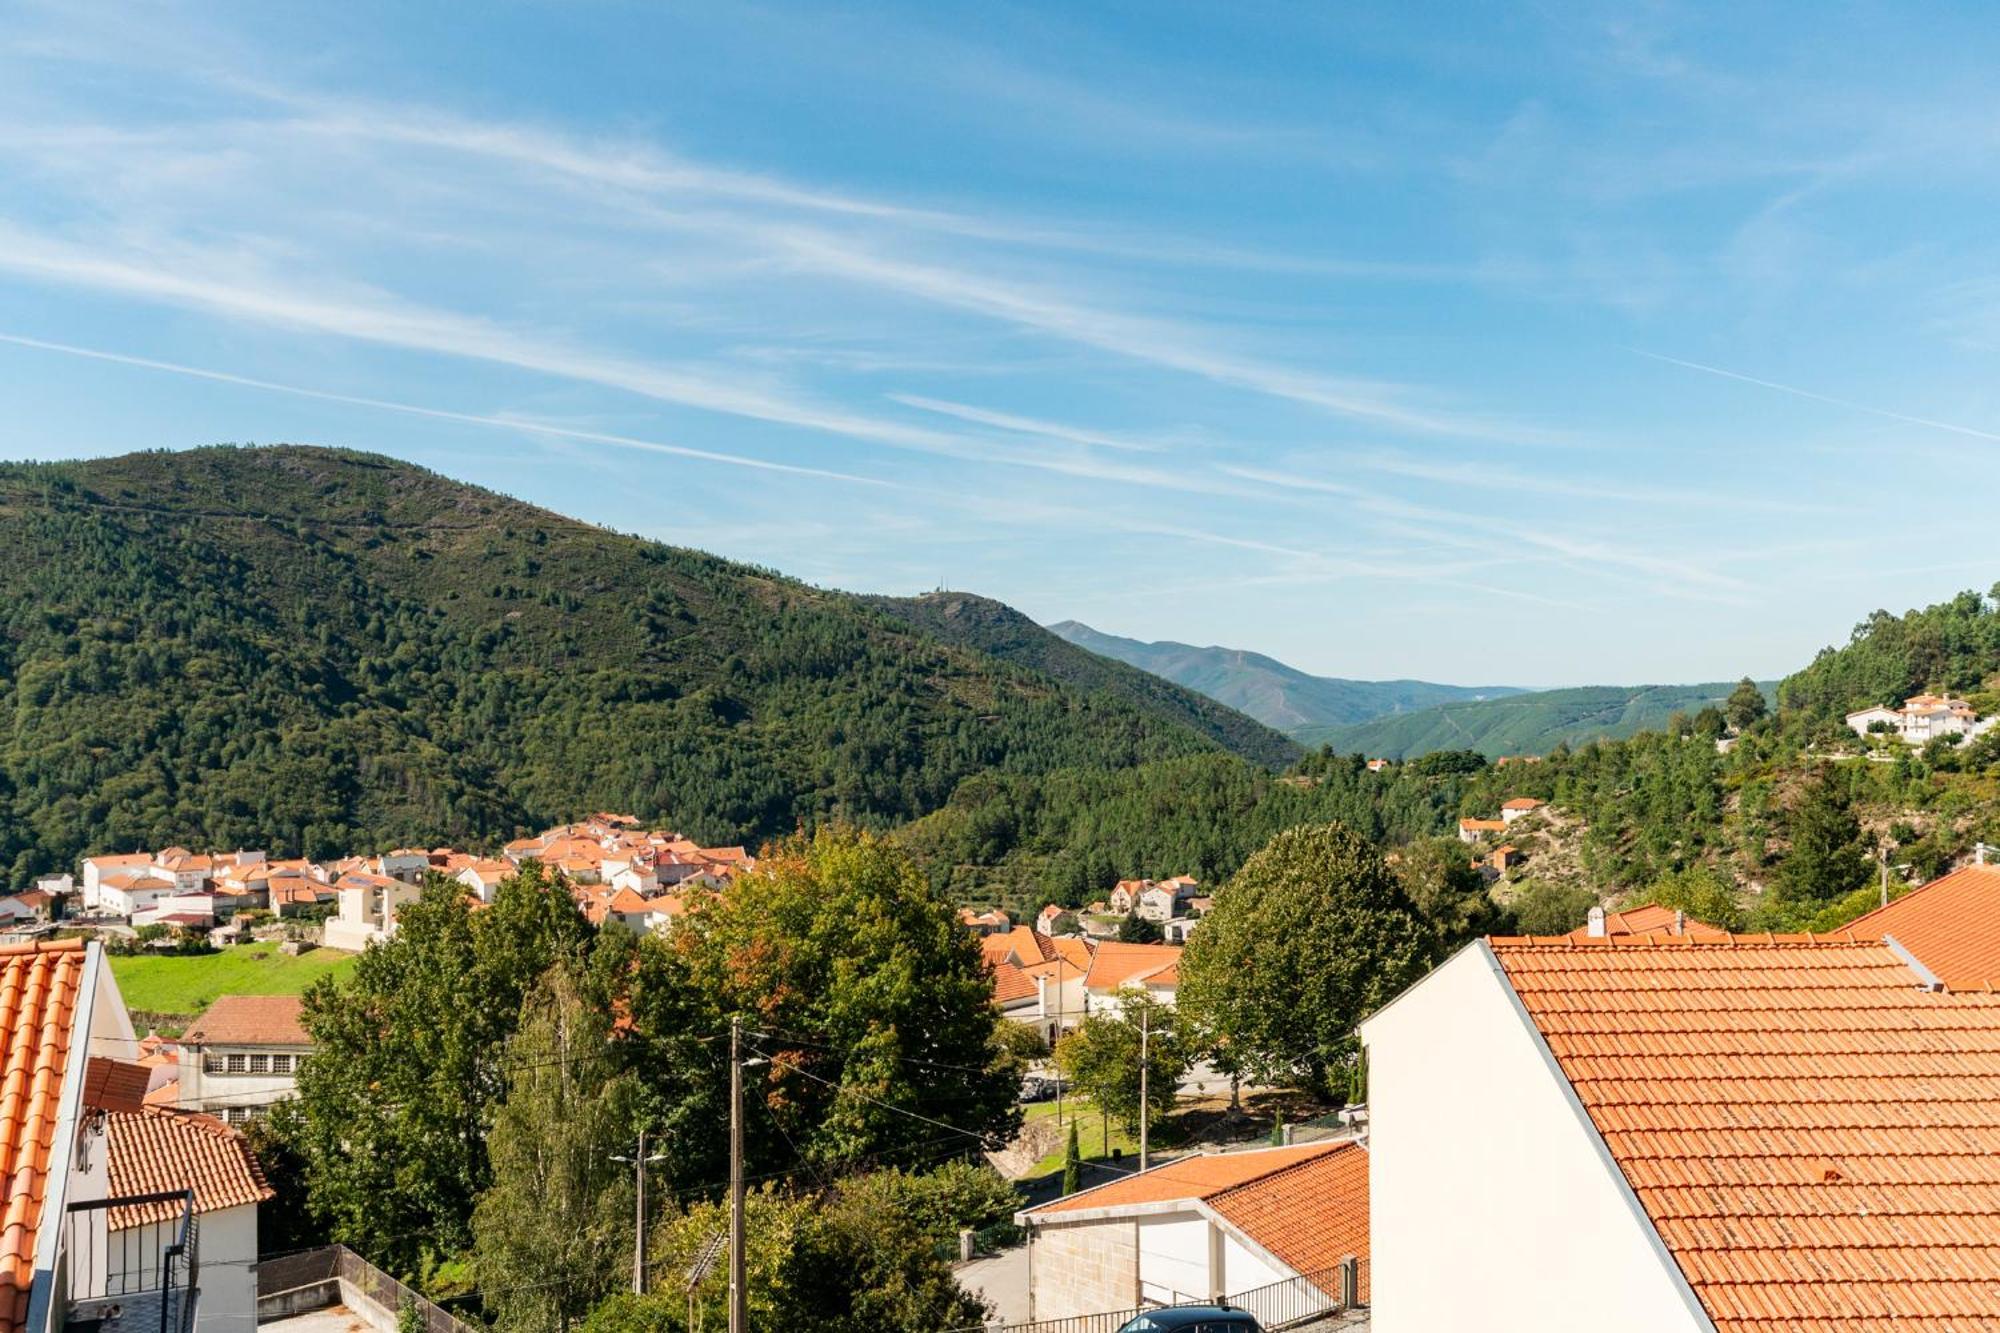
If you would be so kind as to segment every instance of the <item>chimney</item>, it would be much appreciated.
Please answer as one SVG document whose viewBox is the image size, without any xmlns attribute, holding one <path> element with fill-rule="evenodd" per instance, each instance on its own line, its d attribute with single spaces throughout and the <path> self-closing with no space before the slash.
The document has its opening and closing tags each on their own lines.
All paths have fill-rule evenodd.
<svg viewBox="0 0 2000 1333">
<path fill-rule="evenodd" d="M 1686 922 L 1686 914 L 1684 910 L 1677 909 L 1675 913 L 1673 933 L 1677 935 L 1685 934 Z"/>
<path fill-rule="evenodd" d="M 1606 936 L 1606 928 L 1605 909 L 1600 905 L 1593 905 L 1589 910 L 1587 917 L 1587 932 L 1590 938 L 1602 938 Z"/>
</svg>

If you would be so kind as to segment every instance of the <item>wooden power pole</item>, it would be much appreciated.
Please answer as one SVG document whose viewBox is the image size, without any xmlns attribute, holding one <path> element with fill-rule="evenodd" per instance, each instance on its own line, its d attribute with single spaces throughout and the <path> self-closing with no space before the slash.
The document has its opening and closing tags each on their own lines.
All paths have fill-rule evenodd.
<svg viewBox="0 0 2000 1333">
<path fill-rule="evenodd" d="M 1149 1123 L 1150 1119 L 1149 1088 L 1149 1033 L 1150 1003 L 1141 1009 L 1140 1090 L 1140 1121 L 1139 1168 L 1142 1173 L 1149 1168 Z"/>
<path fill-rule="evenodd" d="M 740 1018 L 733 1018 L 731 1028 L 730 1192 L 731 1201 L 729 1225 L 729 1310 L 728 1333 L 748 1333 L 746 1277 L 744 1238 L 745 1181 L 743 1155 L 743 1104 Z"/>
</svg>

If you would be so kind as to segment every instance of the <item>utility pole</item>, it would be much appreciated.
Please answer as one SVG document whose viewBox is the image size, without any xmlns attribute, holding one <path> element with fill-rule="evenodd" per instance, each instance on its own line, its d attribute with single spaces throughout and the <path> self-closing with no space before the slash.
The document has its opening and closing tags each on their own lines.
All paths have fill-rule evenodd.
<svg viewBox="0 0 2000 1333">
<path fill-rule="evenodd" d="M 1141 1009 L 1140 1090 L 1140 1121 L 1139 1168 L 1142 1173 L 1149 1168 L 1149 1132 L 1150 1108 L 1148 1096 L 1149 1088 L 1149 1034 L 1150 1002 Z"/>
<path fill-rule="evenodd" d="M 743 1158 L 743 1104 L 740 1018 L 732 1018 L 731 1029 L 730 1210 L 729 1237 L 729 1310 L 728 1333 L 748 1333 L 744 1243 L 745 1180 Z"/>
<path fill-rule="evenodd" d="M 642 1128 L 639 1132 L 637 1152 L 633 1157 L 613 1156 L 610 1160 L 634 1164 L 637 1176 L 635 1219 L 635 1241 L 633 1263 L 632 1291 L 636 1294 L 645 1294 L 645 1246 L 647 1215 L 646 1188 L 647 1167 L 650 1163 L 664 1160 L 664 1154 L 647 1155 L 647 1132 Z"/>
</svg>

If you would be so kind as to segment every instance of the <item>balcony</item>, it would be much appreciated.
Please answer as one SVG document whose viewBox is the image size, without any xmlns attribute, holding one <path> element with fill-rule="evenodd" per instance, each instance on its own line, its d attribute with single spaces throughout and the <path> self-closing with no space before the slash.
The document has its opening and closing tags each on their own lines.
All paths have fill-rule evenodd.
<svg viewBox="0 0 2000 1333">
<path fill-rule="evenodd" d="M 191 1189 L 71 1203 L 67 1215 L 67 1307 L 64 1326 L 79 1333 L 193 1333 L 198 1293 L 198 1221 Z"/>
</svg>

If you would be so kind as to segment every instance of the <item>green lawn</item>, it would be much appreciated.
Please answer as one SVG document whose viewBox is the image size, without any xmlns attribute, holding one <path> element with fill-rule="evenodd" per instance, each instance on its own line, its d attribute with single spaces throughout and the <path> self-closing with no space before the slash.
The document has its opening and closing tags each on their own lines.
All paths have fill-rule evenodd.
<svg viewBox="0 0 2000 1333">
<path fill-rule="evenodd" d="M 317 949 L 295 957 L 279 953 L 275 942 L 228 947 L 214 954 L 179 956 L 111 956 L 109 961 L 125 1002 L 129 1009 L 184 1015 L 196 1015 L 220 994 L 280 995 L 301 993 L 313 982 L 326 975 L 344 975 L 354 964 L 356 955 L 335 950 Z"/>
<path fill-rule="evenodd" d="M 1106 1121 L 1084 1097 L 1070 1096 L 1062 1104 L 1063 1119 L 1077 1121 L 1080 1153 L 1084 1161 L 1110 1161 L 1111 1148 L 1123 1149 L 1124 1158 L 1119 1164 L 1129 1169 L 1136 1167 L 1138 1148 L 1137 1136 L 1129 1133 L 1115 1121 L 1109 1122 L 1106 1142 Z M 1030 1184 L 1046 1175 L 1061 1175 L 1066 1149 L 1059 1148 L 1043 1158 L 1023 1179 L 1022 1184 Z M 1026 1120 L 1054 1119 L 1057 1113 L 1057 1103 L 1052 1100 L 1030 1104 L 1025 1110 Z M 1168 1141 L 1178 1138 L 1167 1125 L 1155 1125 L 1151 1138 L 1154 1146 L 1168 1147 Z M 1102 1183 L 1093 1179 L 1087 1183 Z"/>
</svg>

